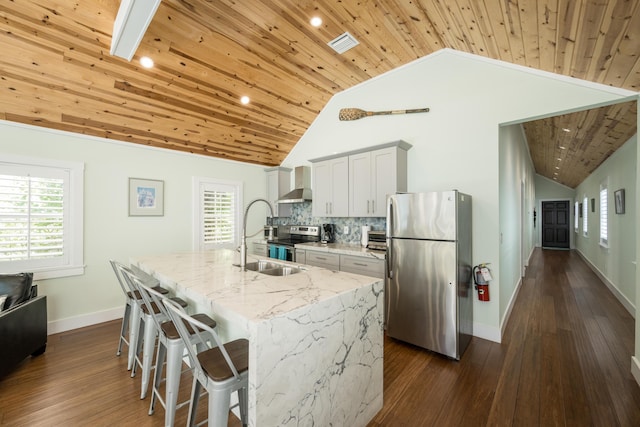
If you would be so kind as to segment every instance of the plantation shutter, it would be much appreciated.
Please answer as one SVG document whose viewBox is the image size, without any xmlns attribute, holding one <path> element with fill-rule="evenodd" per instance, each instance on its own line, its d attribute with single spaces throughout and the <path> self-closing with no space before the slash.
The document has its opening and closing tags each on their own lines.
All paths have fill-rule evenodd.
<svg viewBox="0 0 640 427">
<path fill-rule="evenodd" d="M 0 169 L 0 262 L 11 262 L 14 266 L 47 267 L 66 264 L 68 260 L 67 242 L 65 238 L 68 226 L 66 195 L 69 191 L 69 179 L 68 172 L 59 169 L 36 166 L 11 166 L 3 165 Z"/>
<path fill-rule="evenodd" d="M 219 247 L 233 247 L 236 243 L 238 239 L 236 229 L 237 229 L 236 218 L 237 194 L 235 187 L 216 184 L 203 184 L 201 188 L 201 215 L 202 245 L 204 249 L 209 249 Z"/>
<path fill-rule="evenodd" d="M 588 235 L 588 198 L 584 196 L 582 209 L 583 211 L 583 235 L 586 236 Z"/>
<path fill-rule="evenodd" d="M 605 246 L 609 245 L 608 244 L 608 191 L 606 186 L 602 186 L 600 190 L 600 243 Z"/>
</svg>

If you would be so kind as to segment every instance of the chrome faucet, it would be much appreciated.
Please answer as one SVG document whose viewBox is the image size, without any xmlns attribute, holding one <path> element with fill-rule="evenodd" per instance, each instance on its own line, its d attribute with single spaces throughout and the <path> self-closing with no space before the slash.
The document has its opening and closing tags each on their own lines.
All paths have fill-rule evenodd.
<svg viewBox="0 0 640 427">
<path fill-rule="evenodd" d="M 240 266 L 244 271 L 246 264 L 247 249 L 246 242 L 246 226 L 248 213 L 251 206 L 256 202 L 261 201 L 267 204 L 269 208 L 270 212 L 270 218 L 274 218 L 273 209 L 269 201 L 259 198 L 250 202 L 245 209 L 243 223 L 241 243 L 240 250 Z M 273 230 L 272 221 L 270 221 L 268 238 L 270 241 L 273 237 Z"/>
</svg>

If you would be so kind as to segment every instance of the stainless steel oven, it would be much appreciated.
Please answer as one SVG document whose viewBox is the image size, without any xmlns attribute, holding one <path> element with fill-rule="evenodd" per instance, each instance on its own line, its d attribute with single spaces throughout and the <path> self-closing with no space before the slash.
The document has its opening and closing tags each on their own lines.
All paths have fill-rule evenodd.
<svg viewBox="0 0 640 427">
<path fill-rule="evenodd" d="M 320 226 L 315 226 L 293 225 L 291 226 L 280 226 L 278 230 L 278 237 L 268 242 L 268 253 L 270 258 L 275 258 L 283 260 L 295 262 L 295 244 L 309 242 L 320 242 Z"/>
</svg>

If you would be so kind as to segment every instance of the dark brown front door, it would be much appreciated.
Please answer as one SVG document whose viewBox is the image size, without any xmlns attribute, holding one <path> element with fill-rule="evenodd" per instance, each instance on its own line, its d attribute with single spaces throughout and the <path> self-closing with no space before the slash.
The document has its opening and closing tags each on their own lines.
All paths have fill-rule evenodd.
<svg viewBox="0 0 640 427">
<path fill-rule="evenodd" d="M 566 249 L 570 249 L 570 223 L 569 200 L 564 201 L 552 201 L 542 202 L 542 248 Z"/>
</svg>

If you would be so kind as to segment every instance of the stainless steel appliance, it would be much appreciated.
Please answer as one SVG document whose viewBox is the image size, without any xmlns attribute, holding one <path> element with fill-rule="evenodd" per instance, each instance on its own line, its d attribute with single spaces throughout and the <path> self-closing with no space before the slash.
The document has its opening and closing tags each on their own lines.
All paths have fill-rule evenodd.
<svg viewBox="0 0 640 427">
<path fill-rule="evenodd" d="M 373 250 L 377 250 L 386 251 L 386 232 L 378 230 L 370 230 L 368 233 L 368 237 L 367 248 Z"/>
<path fill-rule="evenodd" d="M 455 191 L 445 192 L 397 194 L 389 197 L 387 204 L 387 273 L 385 299 L 387 335 L 459 360 L 471 339 L 473 324 L 472 259 L 471 237 L 472 233 L 471 196 Z"/>
<path fill-rule="evenodd" d="M 294 169 L 294 179 L 295 189 L 284 195 L 278 199 L 278 204 L 286 204 L 307 202 L 312 200 L 311 179 L 311 169 L 307 166 L 299 166 Z"/>
<path fill-rule="evenodd" d="M 335 240 L 335 224 L 322 224 L 322 235 L 321 242 L 324 243 L 333 243 Z"/>
<path fill-rule="evenodd" d="M 295 256 L 295 244 L 301 243 L 316 242 L 320 241 L 320 226 L 293 225 L 289 226 L 281 226 L 278 227 L 278 237 L 268 241 L 268 252 L 270 258 L 276 258 L 289 261 L 296 261 Z"/>
</svg>

